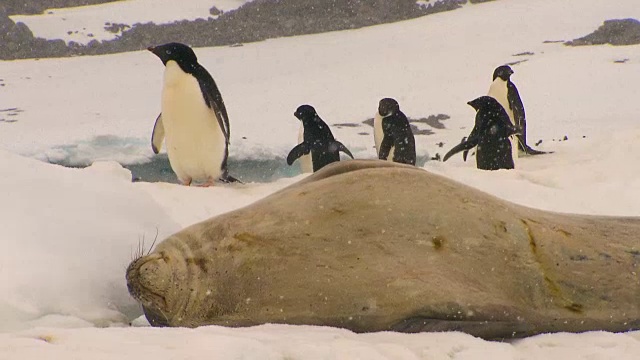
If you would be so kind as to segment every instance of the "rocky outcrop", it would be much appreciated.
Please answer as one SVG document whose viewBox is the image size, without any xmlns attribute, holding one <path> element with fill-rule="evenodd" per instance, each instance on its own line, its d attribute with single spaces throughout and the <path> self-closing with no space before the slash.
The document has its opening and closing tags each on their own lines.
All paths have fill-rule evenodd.
<svg viewBox="0 0 640 360">
<path fill-rule="evenodd" d="M 440 12 L 454 10 L 465 4 L 469 0 L 442 0 L 424 5 L 417 4 L 415 0 L 400 0 L 391 2 L 384 0 L 335 0 L 318 2 L 314 0 L 254 0 L 233 11 L 222 13 L 216 18 L 200 19 L 192 21 L 180 21 L 170 24 L 159 25 L 151 23 L 134 25 L 115 40 L 99 42 L 93 41 L 87 45 L 73 44 L 65 45 L 61 40 L 51 41 L 35 38 L 23 25 L 15 24 L 6 15 L 0 16 L 11 30 L 11 43 L 0 43 L 0 59 L 9 59 L 106 54 L 146 49 L 149 45 L 177 41 L 194 46 L 220 46 L 259 41 L 272 38 L 350 29 L 405 20 Z M 102 2 L 99 0 L 84 0 L 86 2 Z M 72 0 L 78 2 L 83 0 Z"/>
<path fill-rule="evenodd" d="M 32 32 L 25 24 L 20 22 L 14 23 L 8 16 L 7 12 L 0 9 L 0 59 L 12 59 L 42 57 L 46 57 L 67 56 L 72 54 L 72 48 L 68 47 L 63 40 L 47 40 L 39 38 L 35 38 Z"/>
<path fill-rule="evenodd" d="M 593 33 L 566 43 L 566 45 L 575 46 L 594 45 L 609 44 L 619 46 L 640 44 L 640 21 L 630 18 L 628 19 L 622 19 L 608 20 Z"/>
</svg>

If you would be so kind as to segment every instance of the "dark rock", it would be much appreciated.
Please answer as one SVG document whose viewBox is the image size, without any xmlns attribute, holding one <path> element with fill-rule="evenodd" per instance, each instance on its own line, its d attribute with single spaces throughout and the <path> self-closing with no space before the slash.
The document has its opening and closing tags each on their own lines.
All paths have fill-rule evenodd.
<svg viewBox="0 0 640 360">
<path fill-rule="evenodd" d="M 217 6 L 212 6 L 209 11 L 210 14 L 214 16 L 218 16 L 222 14 L 224 12 L 216 7 Z"/>
<path fill-rule="evenodd" d="M 425 6 L 420 6 L 413 0 L 399 0 L 391 2 L 386 0 L 335 0 L 319 2 L 314 0 L 254 0 L 233 11 L 224 12 L 215 19 L 211 18 L 192 21 L 180 21 L 169 24 L 158 25 L 151 23 L 134 25 L 127 30 L 116 24 L 107 25 L 107 30 L 122 34 L 116 39 L 86 46 L 74 44 L 62 51 L 55 45 L 55 54 L 47 42 L 29 42 L 29 51 L 9 52 L 0 50 L 0 59 L 10 59 L 55 56 L 96 55 L 141 50 L 153 44 L 158 44 L 174 41 L 182 42 L 196 47 L 211 46 L 224 46 L 259 41 L 272 38 L 350 29 L 404 20 L 459 8 L 469 0 L 440 0 Z M 106 0 L 52 0 L 46 3 L 48 8 L 56 5 L 65 6 L 106 2 Z M 24 0 L 9 0 L 13 5 L 11 14 L 16 13 L 16 7 L 42 11 L 42 7 L 19 6 Z"/>
<path fill-rule="evenodd" d="M 369 118 L 361 122 L 364 124 L 368 125 L 372 127 L 374 126 L 374 118 Z"/>
<path fill-rule="evenodd" d="M 527 59 L 523 59 L 525 60 L 520 60 L 506 63 L 506 65 L 513 66 L 517 65 L 521 63 L 526 62 L 529 60 Z"/>
<path fill-rule="evenodd" d="M 438 114 L 436 115 L 431 115 L 426 118 L 414 119 L 410 119 L 411 123 L 412 122 L 424 123 L 434 128 L 439 129 L 445 129 L 445 125 L 441 122 L 450 118 L 450 116 L 445 114 Z"/>
<path fill-rule="evenodd" d="M 575 46 L 592 45 L 609 44 L 619 46 L 640 44 L 640 21 L 631 18 L 627 19 L 622 19 L 608 20 L 594 32 L 581 38 L 576 39 L 565 43 L 566 45 Z"/>
<path fill-rule="evenodd" d="M 534 55 L 534 53 L 529 51 L 525 52 L 523 52 L 511 55 L 514 56 L 529 56 Z"/>
</svg>

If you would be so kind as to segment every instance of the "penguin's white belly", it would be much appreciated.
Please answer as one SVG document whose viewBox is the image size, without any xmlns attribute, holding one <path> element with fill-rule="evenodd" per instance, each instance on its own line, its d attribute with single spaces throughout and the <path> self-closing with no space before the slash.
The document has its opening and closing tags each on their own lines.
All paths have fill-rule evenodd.
<svg viewBox="0 0 640 360">
<path fill-rule="evenodd" d="M 514 124 L 514 116 L 512 111 L 509 105 L 508 98 L 508 94 L 507 83 L 503 80 L 497 77 L 492 83 L 490 87 L 488 92 L 488 96 L 492 97 L 498 101 L 503 107 L 507 113 L 512 124 Z"/>
<path fill-rule="evenodd" d="M 382 117 L 377 111 L 374 120 L 374 139 L 376 151 L 376 158 L 379 158 L 380 148 L 384 135 L 382 127 Z M 389 154 L 386 161 L 393 161 L 394 151 L 395 147 L 393 145 L 390 150 Z"/>
<path fill-rule="evenodd" d="M 508 90 L 506 81 L 505 81 L 498 77 L 492 83 L 489 89 L 488 94 L 499 102 L 505 110 L 512 124 L 515 126 L 513 110 L 510 107 L 508 99 Z M 514 135 L 510 137 L 512 151 L 512 155 L 514 163 L 518 157 L 518 138 Z"/>
<path fill-rule="evenodd" d="M 301 156 L 298 160 L 300 164 L 301 170 L 304 173 L 312 173 L 313 171 L 313 166 L 312 161 L 311 154 Z M 298 138 L 298 143 L 302 143 L 304 140 L 304 127 L 301 122 L 300 126 Z"/>
<path fill-rule="evenodd" d="M 172 168 L 181 181 L 187 181 L 192 180 L 198 182 L 218 179 L 222 172 L 221 167 L 225 154 L 225 137 L 213 111 L 207 107 L 202 95 L 198 81 L 192 76 L 183 72 L 175 62 L 168 62 L 166 66 L 164 86 L 162 96 L 162 116 L 165 132 L 167 151 Z"/>
</svg>

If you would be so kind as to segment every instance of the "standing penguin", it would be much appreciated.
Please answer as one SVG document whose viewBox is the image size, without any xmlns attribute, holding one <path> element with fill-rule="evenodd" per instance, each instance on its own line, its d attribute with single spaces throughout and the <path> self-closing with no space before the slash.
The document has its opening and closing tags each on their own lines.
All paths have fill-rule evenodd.
<svg viewBox="0 0 640 360">
<path fill-rule="evenodd" d="M 219 179 L 226 182 L 237 180 L 228 175 L 227 166 L 228 149 L 230 132 L 228 115 L 221 95 L 212 76 L 198 63 L 196 55 L 190 47 L 180 43 L 169 43 L 147 49 L 160 58 L 165 66 L 161 103 L 161 113 L 156 120 L 152 136 L 152 149 L 157 155 L 165 138 L 170 165 L 181 183 L 188 186 L 193 182 L 198 182 L 205 186 L 209 186 Z"/>
<path fill-rule="evenodd" d="M 408 164 L 415 165 L 416 161 L 415 140 L 408 119 L 400 109 L 397 101 L 391 98 L 385 98 L 379 101 L 378 112 L 374 121 L 374 136 L 379 159 Z M 376 119 L 379 119 L 379 131 L 376 125 Z M 381 140 L 378 146 L 378 139 Z"/>
<path fill-rule="evenodd" d="M 353 159 L 351 152 L 341 143 L 334 138 L 329 127 L 318 115 L 313 107 L 309 105 L 300 105 L 293 115 L 300 120 L 304 128 L 303 135 L 303 141 L 293 148 L 289 153 L 287 157 L 287 164 L 292 165 L 294 161 L 304 155 L 310 154 L 314 172 L 329 164 L 340 160 L 339 152 L 342 151 Z"/>
<path fill-rule="evenodd" d="M 495 98 L 488 96 L 482 96 L 467 103 L 477 111 L 474 126 L 469 137 L 453 148 L 444 156 L 443 161 L 445 161 L 455 154 L 461 151 L 466 151 L 477 146 L 476 155 L 477 168 L 485 170 L 514 169 L 514 163 L 512 153 L 512 144 L 509 137 L 517 133 L 517 129 L 511 122 L 505 110 Z"/>
<path fill-rule="evenodd" d="M 533 155 L 544 154 L 545 152 L 533 149 L 527 145 L 526 138 L 526 122 L 524 105 L 519 95 L 517 88 L 510 78 L 514 72 L 507 64 L 496 68 L 493 74 L 493 81 L 489 88 L 488 95 L 496 99 L 504 108 L 508 115 L 511 122 L 520 130 L 521 133 L 512 138 L 512 144 L 515 158 L 518 154 L 518 149 L 529 155 Z"/>
</svg>

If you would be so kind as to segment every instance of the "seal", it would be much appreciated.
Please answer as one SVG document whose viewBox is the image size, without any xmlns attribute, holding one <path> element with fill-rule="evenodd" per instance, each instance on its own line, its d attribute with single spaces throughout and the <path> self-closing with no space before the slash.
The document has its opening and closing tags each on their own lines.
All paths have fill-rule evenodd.
<svg viewBox="0 0 640 360">
<path fill-rule="evenodd" d="M 515 205 L 451 180 L 416 167 L 379 160 L 354 160 L 332 163 L 303 180 L 250 205 L 188 227 L 164 240 L 149 254 L 131 262 L 125 276 L 131 295 L 141 303 L 148 319 L 154 326 L 185 326 L 218 325 L 236 327 L 270 323 L 318 325 L 346 328 L 356 332 L 392 331 L 409 332 L 432 331 L 460 331 L 487 339 L 519 337 L 548 332 L 625 331 L 640 329 L 640 257 L 639 252 L 640 218 L 582 216 L 548 212 Z"/>
</svg>

